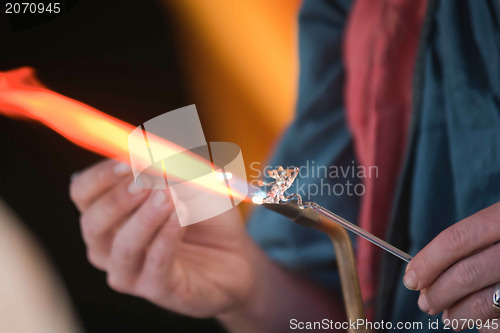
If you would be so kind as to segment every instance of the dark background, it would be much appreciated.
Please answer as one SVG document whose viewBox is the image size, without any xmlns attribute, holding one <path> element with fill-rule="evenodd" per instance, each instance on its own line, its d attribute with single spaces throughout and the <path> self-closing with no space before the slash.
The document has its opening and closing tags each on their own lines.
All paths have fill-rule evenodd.
<svg viewBox="0 0 500 333">
<path fill-rule="evenodd" d="M 26 66 L 34 66 L 41 81 L 50 88 L 62 94 L 83 102 L 133 124 L 139 124 L 159 114 L 190 104 L 184 91 L 175 51 L 175 25 L 156 1 L 112 0 L 62 1 L 63 15 L 21 15 L 14 17 L 0 14 L 0 71 Z M 216 321 L 186 318 L 166 311 L 138 298 L 116 293 L 106 285 L 105 274 L 93 268 L 87 261 L 78 223 L 78 214 L 68 197 L 69 176 L 102 158 L 74 145 L 50 130 L 34 122 L 23 122 L 0 116 L 0 130 L 3 143 L 0 147 L 1 161 L 0 166 L 1 182 L 0 195 L 18 215 L 45 249 L 63 280 L 82 324 L 88 332 L 222 332 Z M 6 1 L 0 1 L 3 14 Z"/>
</svg>

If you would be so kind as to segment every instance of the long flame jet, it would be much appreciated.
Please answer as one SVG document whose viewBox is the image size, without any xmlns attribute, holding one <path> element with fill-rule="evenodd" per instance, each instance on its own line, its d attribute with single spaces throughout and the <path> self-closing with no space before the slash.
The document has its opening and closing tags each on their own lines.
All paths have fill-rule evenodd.
<svg viewBox="0 0 500 333">
<path fill-rule="evenodd" d="M 36 77 L 34 69 L 27 67 L 0 73 L 0 113 L 10 117 L 36 120 L 55 131 L 73 143 L 98 154 L 125 162 L 130 163 L 128 144 L 129 134 L 136 128 L 132 125 L 104 113 L 85 104 L 55 92 L 45 87 Z M 211 162 L 172 143 L 161 138 L 152 136 L 148 132 L 148 137 L 153 137 L 156 144 L 161 144 L 165 152 L 173 153 L 182 153 L 191 168 L 212 166 Z M 211 181 L 191 179 L 184 173 L 182 168 L 175 168 L 173 173 L 167 175 L 180 180 L 188 180 L 195 186 L 207 191 L 214 192 L 220 195 L 228 195 L 228 189 L 224 181 Z M 245 196 L 231 189 L 231 195 L 241 200 L 250 201 Z M 161 175 L 164 170 L 157 170 Z"/>
</svg>

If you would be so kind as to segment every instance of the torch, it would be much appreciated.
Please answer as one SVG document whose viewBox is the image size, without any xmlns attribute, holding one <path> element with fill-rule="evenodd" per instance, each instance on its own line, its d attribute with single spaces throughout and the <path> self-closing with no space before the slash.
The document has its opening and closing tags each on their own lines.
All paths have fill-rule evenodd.
<svg viewBox="0 0 500 333">
<path fill-rule="evenodd" d="M 336 255 L 346 313 L 349 320 L 354 321 L 365 319 L 365 315 L 352 243 L 347 230 L 352 232 L 359 236 L 364 238 L 408 263 L 412 259 L 410 255 L 346 220 L 314 202 L 307 202 L 303 203 L 300 195 L 296 193 L 285 197 L 284 192 L 291 186 L 298 174 L 298 168 L 286 170 L 280 167 L 276 170 L 269 171 L 269 176 L 277 180 L 269 183 L 262 182 L 258 185 L 271 187 L 264 197 L 256 195 L 252 198 L 253 202 L 284 216 L 301 225 L 319 230 L 327 234 L 332 241 Z M 358 330 L 347 330 L 351 332 L 357 331 L 368 332 L 367 328 L 358 328 Z"/>
</svg>

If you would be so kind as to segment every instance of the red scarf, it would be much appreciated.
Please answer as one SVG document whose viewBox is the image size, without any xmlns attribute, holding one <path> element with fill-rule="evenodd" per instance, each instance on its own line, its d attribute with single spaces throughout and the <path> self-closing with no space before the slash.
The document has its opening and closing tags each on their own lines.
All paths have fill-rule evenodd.
<svg viewBox="0 0 500 333">
<path fill-rule="evenodd" d="M 381 238 L 385 238 L 396 184 L 404 156 L 411 113 L 412 81 L 420 32 L 427 1 L 389 0 L 357 0 L 350 15 L 345 38 L 344 58 L 347 76 L 345 95 L 348 123 L 352 132 L 359 166 L 367 169 L 372 166 L 371 178 L 363 178 L 366 191 L 362 199 L 359 226 Z M 373 301 L 377 291 L 381 250 L 363 239 L 359 239 L 357 257 L 357 261 L 363 297 L 366 305 L 368 318 L 373 319 Z"/>
</svg>

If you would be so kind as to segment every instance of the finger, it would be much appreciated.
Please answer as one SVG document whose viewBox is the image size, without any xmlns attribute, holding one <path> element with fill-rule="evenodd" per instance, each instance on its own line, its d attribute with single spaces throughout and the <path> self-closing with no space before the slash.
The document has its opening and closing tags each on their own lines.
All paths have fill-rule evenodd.
<svg viewBox="0 0 500 333">
<path fill-rule="evenodd" d="M 174 209 L 172 201 L 166 190 L 158 190 L 153 192 L 147 201 L 137 210 L 116 235 L 113 241 L 110 257 L 107 268 L 111 282 L 111 284 L 126 283 L 130 282 L 139 270 L 144 258 L 144 253 L 154 238 L 156 233 L 172 213 Z"/>
<path fill-rule="evenodd" d="M 492 307 L 492 296 L 494 292 L 494 287 L 490 286 L 465 298 L 444 312 L 443 316 L 443 320 L 447 319 L 452 320 L 457 320 L 458 322 L 468 320 L 480 320 L 483 324 L 489 320 L 493 319 L 500 318 L 500 314 L 495 312 Z M 459 330 L 463 330 L 460 326 Z"/>
<path fill-rule="evenodd" d="M 468 218 L 457 223 L 443 231 L 418 253 L 408 265 L 406 271 L 404 278 L 404 283 L 409 289 L 416 290 L 421 290 L 431 284 L 443 271 L 454 263 L 480 249 L 497 242 L 500 238 L 500 221 L 498 220 L 500 215 L 500 202 L 475 214 Z"/>
<path fill-rule="evenodd" d="M 72 178 L 70 186 L 70 197 L 81 212 L 88 208 L 95 199 L 107 191 L 122 180 L 126 175 L 132 175 L 130 165 L 109 159 L 100 162 L 79 173 Z"/>
<path fill-rule="evenodd" d="M 187 228 L 181 227 L 176 212 L 180 210 L 177 206 L 177 210 L 171 214 L 167 222 L 162 227 L 156 236 L 147 252 L 142 273 L 142 282 L 140 285 L 142 289 L 138 291 L 142 296 L 154 301 L 158 295 L 158 290 L 168 291 L 174 289 L 176 281 L 180 281 L 181 278 L 172 276 L 172 266 L 174 265 L 176 253 L 181 243 Z"/>
<path fill-rule="evenodd" d="M 89 249 L 89 255 L 94 256 L 93 261 L 97 260 L 96 255 L 107 259 L 110 249 L 111 237 L 114 230 L 136 209 L 145 201 L 150 191 L 139 187 L 135 183 L 131 177 L 126 179 L 121 183 L 116 186 L 93 203 L 85 212 L 81 217 L 81 227 L 84 240 Z"/>
<path fill-rule="evenodd" d="M 464 297 L 495 283 L 500 280 L 500 271 L 491 269 L 491 267 L 497 267 L 500 263 L 500 259 L 497 254 L 500 253 L 500 243 L 488 248 L 453 265 L 428 287 L 421 292 L 418 303 L 421 310 L 432 315 L 439 313 Z"/>
</svg>

